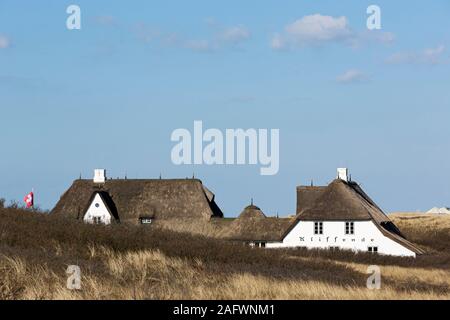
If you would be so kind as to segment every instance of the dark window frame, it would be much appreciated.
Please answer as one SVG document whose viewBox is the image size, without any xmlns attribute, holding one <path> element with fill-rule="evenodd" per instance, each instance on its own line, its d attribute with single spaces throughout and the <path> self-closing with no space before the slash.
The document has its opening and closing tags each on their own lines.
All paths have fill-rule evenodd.
<svg viewBox="0 0 450 320">
<path fill-rule="evenodd" d="M 255 247 L 261 248 L 265 248 L 266 246 L 266 242 L 260 241 L 256 241 L 254 244 Z"/>
<path fill-rule="evenodd" d="M 93 223 L 98 225 L 99 224 L 103 223 L 102 222 L 102 218 L 97 216 L 94 216 L 93 219 Z"/>
<path fill-rule="evenodd" d="M 323 222 L 321 221 L 315 221 L 314 224 L 314 234 L 317 235 L 323 235 Z"/>
<path fill-rule="evenodd" d="M 378 253 L 378 246 L 369 246 L 368 248 L 368 252 L 371 253 Z"/>
<path fill-rule="evenodd" d="M 346 221 L 345 224 L 345 234 L 348 235 L 353 235 L 355 234 L 354 229 L 355 229 L 354 226 L 354 222 L 352 221 Z"/>
<path fill-rule="evenodd" d="M 145 217 L 141 217 L 140 216 L 139 221 L 141 225 L 145 225 L 152 224 L 153 222 L 153 218 Z"/>
</svg>

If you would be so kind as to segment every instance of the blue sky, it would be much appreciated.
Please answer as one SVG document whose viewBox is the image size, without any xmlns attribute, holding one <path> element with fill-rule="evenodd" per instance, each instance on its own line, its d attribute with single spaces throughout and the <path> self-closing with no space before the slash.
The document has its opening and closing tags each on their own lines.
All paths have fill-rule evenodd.
<svg viewBox="0 0 450 320">
<path fill-rule="evenodd" d="M 92 178 L 94 167 L 106 168 L 110 177 L 148 178 L 192 176 L 193 172 L 216 194 L 218 203 L 229 217 L 238 214 L 251 198 L 268 214 L 289 214 L 295 212 L 295 186 L 301 184 L 326 184 L 334 178 L 336 167 L 348 166 L 352 175 L 386 211 L 428 209 L 434 206 L 450 206 L 450 2 L 439 0 L 424 4 L 408 1 L 132 1 L 16 1 L 0 0 L 0 106 L 1 116 L 0 197 L 19 200 L 34 186 L 39 206 L 50 209 L 76 177 Z M 274 176 L 260 176 L 258 166 L 175 166 L 170 159 L 172 131 L 178 128 L 193 129 L 193 120 L 202 120 L 205 128 L 280 128 L 280 172 Z M 381 7 L 383 30 L 369 31 L 366 27 L 366 8 L 373 3 Z M 69 31 L 66 27 L 66 9 L 72 3 L 81 7 L 82 29 Z"/>
</svg>

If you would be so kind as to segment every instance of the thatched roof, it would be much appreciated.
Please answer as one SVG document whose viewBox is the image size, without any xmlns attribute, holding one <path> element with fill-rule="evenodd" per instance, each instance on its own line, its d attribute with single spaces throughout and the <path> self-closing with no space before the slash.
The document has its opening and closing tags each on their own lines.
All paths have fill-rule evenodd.
<svg viewBox="0 0 450 320">
<path fill-rule="evenodd" d="M 297 215 L 297 221 L 368 221 L 372 220 L 379 229 L 384 235 L 401 244 L 416 253 L 424 253 L 424 251 L 404 238 L 400 231 L 388 217 L 362 189 L 357 183 L 350 181 L 348 182 L 341 179 L 336 179 L 326 187 L 319 190 L 315 189 L 305 190 L 318 187 L 301 187 L 296 190 L 302 190 L 301 196 L 297 201 L 297 208 L 302 208 Z M 295 222 L 286 232 L 286 235 L 296 224 Z M 305 197 L 304 194 L 309 192 L 314 195 Z"/>
<path fill-rule="evenodd" d="M 244 218 L 239 217 L 239 218 L 231 222 L 229 226 L 227 238 L 232 240 L 247 241 L 280 241 L 283 237 L 283 235 L 287 229 L 293 222 L 294 218 L 277 218 L 273 217 L 261 218 L 254 218 L 250 217 Z"/>
<path fill-rule="evenodd" d="M 252 204 L 245 208 L 239 216 L 239 218 L 244 218 L 242 219 L 249 218 L 266 218 L 265 214 L 264 214 L 260 208 Z"/>
<path fill-rule="evenodd" d="M 325 186 L 298 186 L 297 189 L 297 211 L 295 212 L 299 213 L 304 210 L 309 208 L 313 205 L 315 200 L 321 195 L 326 188 Z"/>
<path fill-rule="evenodd" d="M 379 222 L 390 220 L 381 210 L 363 191 L 356 182 L 346 182 L 340 179 L 336 179 L 326 187 L 323 187 L 320 192 L 316 192 L 316 197 L 311 197 L 310 202 L 300 203 L 303 199 L 298 199 L 298 203 L 297 207 L 301 207 L 305 208 L 298 212 L 298 217 L 302 220 L 330 220 L 335 221 L 344 220 L 353 220 L 353 221 L 374 219 Z M 305 187 L 308 189 L 317 187 Z"/>
<path fill-rule="evenodd" d="M 101 191 L 108 195 L 117 209 L 118 215 L 121 221 L 130 220 L 137 221 L 140 216 L 152 216 L 156 219 L 176 219 L 181 218 L 208 219 L 212 217 L 223 217 L 223 213 L 215 202 L 213 193 L 204 187 L 201 181 L 197 179 L 155 179 L 149 180 L 127 179 L 108 180 L 103 184 L 97 184 L 90 180 L 80 180 L 73 181 L 72 186 L 65 192 L 51 213 L 52 214 L 81 219 L 94 192 Z"/>
<path fill-rule="evenodd" d="M 234 220 L 229 224 L 226 237 L 232 240 L 247 241 L 279 241 L 284 232 L 292 223 L 293 219 L 291 218 L 281 218 L 267 217 L 260 208 L 254 205 L 252 200 L 252 204 L 246 207 L 242 212 L 237 219 Z"/>
</svg>

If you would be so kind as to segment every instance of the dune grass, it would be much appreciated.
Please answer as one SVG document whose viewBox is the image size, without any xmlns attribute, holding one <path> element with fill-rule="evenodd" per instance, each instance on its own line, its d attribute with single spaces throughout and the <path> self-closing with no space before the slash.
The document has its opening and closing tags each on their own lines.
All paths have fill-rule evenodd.
<svg viewBox="0 0 450 320">
<path fill-rule="evenodd" d="M 398 216 L 396 222 L 408 237 L 413 237 L 417 243 L 431 249 L 431 254 L 414 259 L 360 254 L 311 250 L 276 250 L 254 249 L 206 236 L 197 230 L 195 235 L 161 228 L 125 225 L 107 226 L 93 226 L 37 213 L 15 209 L 0 209 L 0 299 L 450 299 L 450 260 L 448 230 L 449 220 L 431 220 L 426 217 L 422 220 L 408 220 Z M 366 289 L 367 267 L 374 264 L 380 266 L 382 273 L 382 286 L 380 290 Z M 69 265 L 79 265 L 82 274 L 80 290 L 69 290 L 66 286 L 68 275 L 65 271 Z M 205 233 L 210 234 L 212 226 L 204 226 Z"/>
</svg>

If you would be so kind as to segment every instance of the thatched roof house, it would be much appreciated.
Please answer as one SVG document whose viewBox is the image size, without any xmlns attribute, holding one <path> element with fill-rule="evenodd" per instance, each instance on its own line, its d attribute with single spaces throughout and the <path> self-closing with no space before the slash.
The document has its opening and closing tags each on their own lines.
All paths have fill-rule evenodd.
<svg viewBox="0 0 450 320">
<path fill-rule="evenodd" d="M 244 209 L 239 216 L 239 218 L 243 219 L 252 218 L 266 218 L 266 216 L 259 207 L 256 206 L 252 204 L 244 208 Z"/>
<path fill-rule="evenodd" d="M 117 216 L 116 220 L 137 222 L 143 217 L 155 219 L 199 219 L 208 220 L 213 217 L 223 217 L 223 213 L 215 202 L 215 195 L 206 188 L 200 180 L 194 179 L 106 179 L 100 183 L 92 180 L 80 180 L 73 181 L 72 186 L 64 193 L 51 213 L 77 219 L 82 219 L 95 194 L 100 193 L 103 199 L 109 200 L 105 204 L 108 208 L 113 207 Z"/>
<path fill-rule="evenodd" d="M 312 187 L 302 186 L 297 188 L 297 221 L 372 221 L 382 234 L 414 252 L 418 254 L 425 253 L 422 249 L 412 243 L 407 241 L 396 226 L 382 210 L 362 189 L 356 182 L 343 180 L 338 178 L 325 187 Z M 290 229 L 294 228 L 294 224 Z"/>
<path fill-rule="evenodd" d="M 267 218 L 259 208 L 253 205 L 246 207 L 239 217 L 230 224 L 230 232 L 228 238 L 233 240 L 242 241 L 254 246 L 274 248 L 290 248 L 301 247 L 313 249 L 338 249 L 378 253 L 402 256 L 414 256 L 425 253 L 423 249 L 405 239 L 401 232 L 382 210 L 361 188 L 357 183 L 348 179 L 347 169 L 338 169 L 338 178 L 334 180 L 327 186 L 297 186 L 297 215 L 291 219 Z"/>
<path fill-rule="evenodd" d="M 283 218 L 267 217 L 260 208 L 252 204 L 243 210 L 239 217 L 230 223 L 227 238 L 231 240 L 251 243 L 256 245 L 272 241 L 279 241 L 287 228 L 292 224 L 293 219 Z"/>
</svg>

